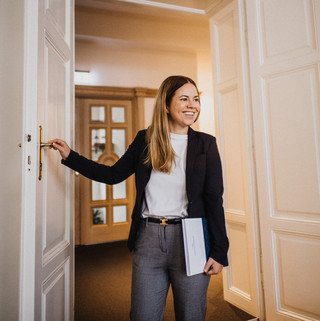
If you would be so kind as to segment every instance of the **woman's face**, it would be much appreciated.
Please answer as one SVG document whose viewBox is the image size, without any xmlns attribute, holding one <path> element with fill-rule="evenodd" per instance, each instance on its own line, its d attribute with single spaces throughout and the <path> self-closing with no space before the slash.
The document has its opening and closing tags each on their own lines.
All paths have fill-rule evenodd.
<svg viewBox="0 0 320 321">
<path fill-rule="evenodd" d="M 176 91 L 171 101 L 170 106 L 167 107 L 167 111 L 169 115 L 168 119 L 170 132 L 177 134 L 187 134 L 189 126 L 193 124 L 197 117 L 200 111 L 200 102 L 197 90 L 195 86 L 190 83 L 186 83 Z"/>
</svg>

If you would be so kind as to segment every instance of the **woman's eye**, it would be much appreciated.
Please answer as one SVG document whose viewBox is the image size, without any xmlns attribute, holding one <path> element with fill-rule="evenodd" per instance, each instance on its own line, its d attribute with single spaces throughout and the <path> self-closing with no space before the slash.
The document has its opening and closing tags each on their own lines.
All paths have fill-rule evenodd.
<svg viewBox="0 0 320 321">
<path fill-rule="evenodd" d="M 187 101 L 187 98 L 181 98 L 182 101 Z"/>
</svg>

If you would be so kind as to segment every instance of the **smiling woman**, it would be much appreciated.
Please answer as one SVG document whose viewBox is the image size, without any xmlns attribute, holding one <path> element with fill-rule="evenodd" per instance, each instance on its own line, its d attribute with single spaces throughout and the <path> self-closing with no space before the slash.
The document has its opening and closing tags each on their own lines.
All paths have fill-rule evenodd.
<svg viewBox="0 0 320 321">
<path fill-rule="evenodd" d="M 192 83 L 187 83 L 179 88 L 176 92 L 172 99 L 171 103 L 168 107 L 167 111 L 169 115 L 169 126 L 170 132 L 177 134 L 187 134 L 188 126 L 190 126 L 197 120 L 200 110 L 200 103 L 199 94 L 197 89 Z"/>
<path fill-rule="evenodd" d="M 112 185 L 117 184 L 126 179 L 134 173 L 136 182 L 136 200 L 132 215 L 132 220 L 128 242 L 129 249 L 134 250 L 132 276 L 131 310 L 130 315 L 131 320 L 156 320 L 163 319 L 168 290 L 171 284 L 174 295 L 176 320 L 185 321 L 201 321 L 205 319 L 207 303 L 207 292 L 210 276 L 221 272 L 227 256 L 228 245 L 222 201 L 223 186 L 221 164 L 215 138 L 207 134 L 195 131 L 189 127 L 197 120 L 200 110 L 199 92 L 194 81 L 186 76 L 170 76 L 163 81 L 157 94 L 152 122 L 148 129 L 140 131 L 123 156 L 112 166 L 103 165 L 87 159 L 72 151 L 66 143 L 59 139 L 52 140 L 54 150 L 58 149 L 63 159 L 62 163 L 93 180 Z M 202 273 L 190 276 L 186 274 L 182 228 L 182 220 L 188 217 L 206 218 L 211 242 L 209 256 Z"/>
<path fill-rule="evenodd" d="M 195 83 L 191 78 L 183 76 L 170 76 L 162 84 L 158 92 L 155 104 L 152 122 L 146 133 L 146 139 L 148 143 L 148 149 L 146 163 L 152 165 L 152 168 L 160 172 L 169 173 L 174 159 L 174 152 L 172 147 L 170 134 L 187 135 L 190 126 L 197 120 L 200 110 L 199 92 Z"/>
</svg>

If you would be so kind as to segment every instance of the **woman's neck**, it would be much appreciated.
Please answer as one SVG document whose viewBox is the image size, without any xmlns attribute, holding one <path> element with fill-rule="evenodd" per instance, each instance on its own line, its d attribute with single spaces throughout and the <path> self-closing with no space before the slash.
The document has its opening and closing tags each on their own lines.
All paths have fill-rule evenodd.
<svg viewBox="0 0 320 321">
<path fill-rule="evenodd" d="M 170 133 L 171 133 L 179 135 L 184 135 L 188 134 L 188 128 L 189 128 L 188 126 L 184 127 L 180 127 L 172 126 L 169 125 L 169 129 Z"/>
</svg>

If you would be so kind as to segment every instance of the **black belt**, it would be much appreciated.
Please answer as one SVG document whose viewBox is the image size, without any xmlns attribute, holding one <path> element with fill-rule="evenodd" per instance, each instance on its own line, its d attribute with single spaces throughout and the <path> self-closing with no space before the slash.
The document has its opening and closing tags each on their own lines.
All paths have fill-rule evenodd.
<svg viewBox="0 0 320 321">
<path fill-rule="evenodd" d="M 148 222 L 157 223 L 161 225 L 165 226 L 169 224 L 181 224 L 181 219 L 161 219 L 150 217 L 146 217 L 148 218 L 143 218 L 141 219 Z"/>
</svg>

